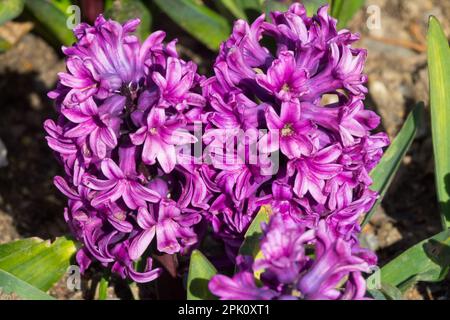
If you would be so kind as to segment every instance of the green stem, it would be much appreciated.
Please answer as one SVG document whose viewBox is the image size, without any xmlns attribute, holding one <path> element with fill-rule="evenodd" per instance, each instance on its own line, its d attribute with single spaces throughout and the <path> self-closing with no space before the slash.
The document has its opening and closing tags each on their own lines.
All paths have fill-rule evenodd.
<svg viewBox="0 0 450 320">
<path fill-rule="evenodd" d="M 106 300 L 107 296 L 107 291 L 109 283 L 106 276 L 102 276 L 102 277 L 99 284 L 98 295 L 98 300 Z"/>
</svg>

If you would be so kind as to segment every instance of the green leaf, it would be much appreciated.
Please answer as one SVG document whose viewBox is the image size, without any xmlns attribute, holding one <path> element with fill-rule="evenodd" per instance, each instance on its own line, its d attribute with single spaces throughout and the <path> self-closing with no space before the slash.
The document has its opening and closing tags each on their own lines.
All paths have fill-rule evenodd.
<svg viewBox="0 0 450 320">
<path fill-rule="evenodd" d="M 4 294 L 15 295 L 18 299 L 33 300 L 54 300 L 54 298 L 37 288 L 20 279 L 9 273 L 5 271 L 0 269 L 0 294 Z"/>
<path fill-rule="evenodd" d="M 265 14 L 266 14 L 266 20 L 270 20 L 270 12 L 279 11 L 284 12 L 282 11 L 287 11 L 289 7 L 289 4 L 281 2 L 274 0 L 267 0 L 263 2 L 263 6 Z"/>
<path fill-rule="evenodd" d="M 207 258 L 198 250 L 194 250 L 191 255 L 188 278 L 187 287 L 187 300 L 207 300 L 218 299 L 209 291 L 208 286 L 209 280 L 215 275 L 217 274 L 217 270 Z"/>
<path fill-rule="evenodd" d="M 25 4 L 27 9 L 37 20 L 44 28 L 52 33 L 57 39 L 57 40 L 65 45 L 71 45 L 75 40 L 72 30 L 68 28 L 67 23 L 69 16 L 68 12 L 60 10 L 62 4 L 51 0 L 26 0 Z"/>
<path fill-rule="evenodd" d="M 410 147 L 414 139 L 422 117 L 423 103 L 418 103 L 408 116 L 402 128 L 398 134 L 384 154 L 380 162 L 372 171 L 370 175 L 373 179 L 373 183 L 371 189 L 379 193 L 380 196 L 371 210 L 364 219 L 362 225 L 364 225 L 369 222 L 377 207 L 382 200 L 392 181 L 400 165 L 403 158 Z"/>
<path fill-rule="evenodd" d="M 317 11 L 319 8 L 320 7 L 327 4 L 329 2 L 325 0 L 303 0 L 302 2 L 304 5 L 307 11 L 307 14 L 310 16 L 317 13 Z"/>
<path fill-rule="evenodd" d="M 12 45 L 7 41 L 0 37 L 0 53 L 4 52 L 10 49 Z"/>
<path fill-rule="evenodd" d="M 22 12 L 24 7 L 24 0 L 0 0 L 0 25 L 19 16 Z"/>
<path fill-rule="evenodd" d="M 264 6 L 269 2 L 273 2 L 273 0 L 234 0 L 234 1 L 247 15 L 248 17 L 248 11 L 253 11 L 258 14 L 260 14 L 264 12 Z"/>
<path fill-rule="evenodd" d="M 391 300 L 402 300 L 403 298 L 403 296 L 401 292 L 397 287 L 390 285 L 386 283 L 382 283 L 381 286 L 381 290 L 386 297 Z"/>
<path fill-rule="evenodd" d="M 108 279 L 104 276 L 103 276 L 100 281 L 98 285 L 98 300 L 106 300 L 107 298 L 107 292 L 109 283 Z"/>
<path fill-rule="evenodd" d="M 244 7 L 242 7 L 241 2 L 242 1 L 234 0 L 219 0 L 218 2 L 223 6 L 229 10 L 236 18 L 241 19 L 247 20 L 247 15 L 246 15 Z"/>
<path fill-rule="evenodd" d="M 0 245 L 0 269 L 10 273 L 22 280 L 44 291 L 50 289 L 66 272 L 70 264 L 70 261 L 76 250 L 75 242 L 64 237 L 59 237 L 52 243 L 35 238 L 20 240 L 5 244 Z"/>
<path fill-rule="evenodd" d="M 262 233 L 261 225 L 263 222 L 268 223 L 269 219 L 270 211 L 269 207 L 263 206 L 258 213 L 252 222 L 245 234 L 243 243 L 240 248 L 239 253 L 241 255 L 246 255 L 251 256 L 254 258 L 257 256 L 260 250 L 259 243 L 260 245 L 260 240 Z"/>
<path fill-rule="evenodd" d="M 338 20 L 337 28 L 346 28 L 347 24 L 355 14 L 364 4 L 365 0 L 331 0 L 331 15 Z"/>
<path fill-rule="evenodd" d="M 393 286 L 397 287 L 403 291 L 418 281 L 423 281 L 432 282 L 441 281 L 447 275 L 450 264 L 450 230 L 446 230 L 438 234 L 415 245 L 404 252 L 381 268 L 381 283 L 387 286 Z M 373 274 L 368 278 L 367 282 L 373 282 L 372 278 L 377 275 Z"/>
<path fill-rule="evenodd" d="M 386 296 L 380 291 L 382 290 L 372 289 L 368 289 L 367 292 L 373 299 L 378 300 L 387 300 Z"/>
<path fill-rule="evenodd" d="M 429 21 L 429 26 L 427 38 L 428 44 L 428 63 L 430 86 L 430 98 L 431 112 L 432 134 L 434 152 L 435 168 L 435 175 L 438 198 L 441 208 L 442 223 L 445 229 L 450 227 L 450 125 L 450 50 L 447 38 L 439 22 L 435 17 L 431 17 Z"/>
<path fill-rule="evenodd" d="M 72 5 L 72 1 L 70 0 L 50 0 L 54 5 L 56 7 L 62 12 L 66 13 L 68 7 Z"/>
<path fill-rule="evenodd" d="M 139 18 L 141 22 L 136 32 L 140 39 L 143 40 L 150 34 L 152 18 L 150 11 L 146 5 L 142 1 L 138 0 L 115 0 L 110 2 L 109 6 L 105 9 L 105 15 L 107 18 L 111 18 L 122 23 L 134 18 Z"/>
<path fill-rule="evenodd" d="M 367 290 L 368 292 L 374 299 L 379 300 L 402 300 L 403 298 L 401 291 L 396 287 L 385 283 L 381 283 L 381 288 L 379 289 L 369 289 Z"/>
<path fill-rule="evenodd" d="M 155 0 L 155 2 L 170 18 L 194 37 L 201 42 L 211 50 L 217 50 L 221 42 L 228 38 L 230 31 L 230 26 L 226 19 L 207 7 L 199 4 L 195 1 L 191 0 Z"/>
</svg>

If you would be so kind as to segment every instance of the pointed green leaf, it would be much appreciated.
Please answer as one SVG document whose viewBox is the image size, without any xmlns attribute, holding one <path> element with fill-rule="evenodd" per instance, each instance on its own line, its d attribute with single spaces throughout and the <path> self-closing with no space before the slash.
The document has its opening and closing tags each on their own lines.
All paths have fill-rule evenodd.
<svg viewBox="0 0 450 320">
<path fill-rule="evenodd" d="M 245 13 L 248 18 L 248 14 L 250 11 L 254 11 L 257 15 L 262 14 L 264 11 L 264 6 L 269 2 L 273 2 L 273 0 L 233 0 L 240 9 L 245 12 Z"/>
<path fill-rule="evenodd" d="M 396 287 L 385 283 L 381 283 L 381 288 L 379 289 L 369 289 L 367 290 L 368 292 L 374 299 L 379 300 L 401 300 L 403 299 L 401 291 Z"/>
<path fill-rule="evenodd" d="M 266 0 L 268 1 L 264 1 L 265 11 L 267 15 L 272 11 L 286 11 L 289 9 L 290 3 L 288 2 L 282 2 L 275 0 Z M 317 10 L 322 6 L 328 4 L 328 0 L 302 0 L 301 3 L 305 6 L 308 16 L 311 16 L 317 13 Z"/>
<path fill-rule="evenodd" d="M 29 11 L 43 27 L 55 36 L 59 41 L 65 45 L 71 45 L 75 40 L 72 30 L 68 28 L 67 21 L 70 15 L 65 11 L 60 10 L 65 3 L 52 0 L 26 0 L 25 4 L 27 11 Z"/>
<path fill-rule="evenodd" d="M 266 20 L 270 20 L 270 13 L 276 11 L 281 11 L 279 12 L 287 11 L 289 7 L 289 4 L 274 0 L 265 0 L 263 4 L 264 11 L 266 15 Z"/>
<path fill-rule="evenodd" d="M 372 171 L 370 175 L 373 179 L 373 183 L 371 189 L 379 193 L 380 196 L 370 212 L 365 217 L 362 225 L 365 225 L 370 219 L 374 213 L 377 206 L 381 202 L 393 179 L 400 165 L 403 158 L 410 147 L 414 139 L 422 117 L 423 103 L 418 103 L 408 116 L 402 128 L 395 139 L 393 141 L 384 154 L 380 162 Z"/>
<path fill-rule="evenodd" d="M 60 10 L 62 12 L 66 12 L 68 8 L 68 7 L 72 5 L 72 1 L 70 0 L 50 0 L 54 6 Z"/>
<path fill-rule="evenodd" d="M 236 0 L 219 0 L 218 2 L 224 7 L 230 11 L 236 18 L 246 20 L 247 18 L 244 7 L 242 7 L 241 2 L 242 1 Z"/>
<path fill-rule="evenodd" d="M 431 17 L 429 22 L 428 37 L 428 63 L 430 86 L 430 98 L 431 112 L 432 132 L 435 166 L 435 175 L 438 198 L 440 205 L 443 225 L 446 229 L 450 227 L 450 125 L 450 50 L 447 38 L 439 22 L 435 17 Z"/>
<path fill-rule="evenodd" d="M 100 281 L 98 285 L 98 300 L 106 300 L 107 298 L 107 294 L 109 282 L 107 277 L 105 276 L 103 276 Z"/>
<path fill-rule="evenodd" d="M 307 11 L 307 14 L 310 16 L 314 15 L 320 7 L 327 4 L 328 2 L 325 0 L 305 0 L 301 2 L 304 4 L 304 5 Z"/>
<path fill-rule="evenodd" d="M 228 21 L 217 13 L 205 6 L 200 4 L 196 1 L 192 0 L 155 0 L 155 2 L 159 7 L 163 11 L 176 23 L 198 40 L 212 50 L 217 50 L 221 42 L 228 38 L 231 29 Z"/>
<path fill-rule="evenodd" d="M 260 239 L 262 235 L 262 231 L 261 226 L 262 223 L 268 223 L 269 219 L 270 210 L 267 206 L 263 206 L 255 217 L 248 229 L 244 237 L 244 241 L 240 248 L 239 253 L 241 255 L 247 255 L 251 256 L 255 258 L 260 250 L 259 243 L 260 245 Z"/>
<path fill-rule="evenodd" d="M 22 240 L 0 245 L 0 269 L 8 272 L 20 279 L 44 291 L 50 289 L 65 273 L 76 250 L 75 242 L 64 237 L 59 237 L 52 243 L 35 238 Z"/>
<path fill-rule="evenodd" d="M 0 0 L 0 25 L 19 16 L 22 12 L 24 7 L 24 0 Z"/>
<path fill-rule="evenodd" d="M 136 32 L 141 40 L 145 40 L 150 33 L 152 18 L 150 11 L 146 5 L 142 1 L 138 0 L 112 0 L 105 11 L 105 15 L 107 18 L 111 18 L 121 23 L 123 23 L 131 19 L 138 18 L 141 20 L 140 24 Z"/>
<path fill-rule="evenodd" d="M 0 269 L 0 294 L 15 295 L 18 299 L 31 300 L 54 300 L 54 298 L 37 288 L 20 279 L 9 273 L 5 271 Z"/>
<path fill-rule="evenodd" d="M 187 287 L 187 300 L 207 300 L 218 299 L 209 291 L 208 286 L 209 280 L 215 275 L 217 274 L 217 270 L 207 258 L 198 250 L 194 250 L 191 255 L 188 278 Z"/>
<path fill-rule="evenodd" d="M 390 285 L 386 283 L 382 283 L 381 286 L 381 290 L 386 297 L 391 300 L 402 300 L 403 298 L 403 296 L 401 292 L 397 287 Z"/>
<path fill-rule="evenodd" d="M 446 230 L 438 234 L 415 245 L 404 252 L 381 268 L 381 282 L 389 286 L 396 286 L 403 291 L 418 281 L 422 281 L 433 282 L 440 281 L 447 275 L 450 264 L 450 230 Z M 367 281 L 372 281 L 375 275 L 371 275 Z"/>
<path fill-rule="evenodd" d="M 378 300 L 387 300 L 386 296 L 383 294 L 381 290 L 373 289 L 368 289 L 367 292 L 373 299 Z"/>
<path fill-rule="evenodd" d="M 43 241 L 38 238 L 26 238 L 28 239 L 23 239 L 14 241 L 0 245 L 0 259 L 5 258 L 5 257 L 20 251 L 25 250 Z"/>
<path fill-rule="evenodd" d="M 338 20 L 337 28 L 345 28 L 349 22 L 355 14 L 364 4 L 365 0 L 331 0 L 331 15 Z"/>
</svg>

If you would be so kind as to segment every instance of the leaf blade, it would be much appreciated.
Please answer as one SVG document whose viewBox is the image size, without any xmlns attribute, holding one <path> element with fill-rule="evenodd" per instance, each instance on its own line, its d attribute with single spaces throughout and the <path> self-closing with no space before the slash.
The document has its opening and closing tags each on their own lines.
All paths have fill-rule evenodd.
<svg viewBox="0 0 450 320">
<path fill-rule="evenodd" d="M 421 121 L 423 107 L 423 103 L 418 103 L 408 116 L 403 126 L 397 136 L 385 152 L 379 164 L 374 168 L 370 174 L 372 178 L 373 182 L 371 190 L 378 192 L 380 195 L 373 207 L 365 217 L 361 225 L 363 226 L 368 223 L 370 219 L 373 215 L 377 207 L 381 202 L 391 183 L 401 163 L 401 161 L 409 149 L 415 137 Z"/>
<path fill-rule="evenodd" d="M 36 239 L 29 241 L 20 240 L 17 242 L 0 245 L 0 269 L 12 274 L 16 277 L 44 291 L 50 289 L 65 273 L 76 250 L 75 242 L 64 237 L 59 237 L 52 243 Z M 15 252 L 11 252 L 11 248 L 15 248 Z"/>
<path fill-rule="evenodd" d="M 259 245 L 262 234 L 262 230 L 261 225 L 263 222 L 267 224 L 269 220 L 270 210 L 267 206 L 262 206 L 260 210 L 257 214 L 248 228 L 244 236 L 244 240 L 239 250 L 239 255 L 244 255 L 251 256 L 254 258 L 257 256 L 260 250 Z"/>
<path fill-rule="evenodd" d="M 348 23 L 359 9 L 365 4 L 365 0 L 350 0 L 352 1 L 344 0 L 331 0 L 331 15 L 338 20 L 337 27 L 341 29 L 346 27 Z"/>
<path fill-rule="evenodd" d="M 432 134 L 435 164 L 435 176 L 437 192 L 441 210 L 441 217 L 444 228 L 450 228 L 450 128 L 448 125 L 450 118 L 450 50 L 447 39 L 439 22 L 435 17 L 430 17 L 429 26 L 427 38 L 428 42 L 428 62 L 430 86 L 430 95 Z"/>
<path fill-rule="evenodd" d="M 413 246 L 405 251 L 381 268 L 381 282 L 391 286 L 398 287 L 404 291 L 409 286 L 418 281 L 426 281 L 431 282 L 440 281 L 448 271 L 450 263 L 450 230 L 446 230 L 430 238 L 424 240 Z M 375 276 L 373 275 L 368 278 L 368 281 L 374 281 L 370 279 Z"/>
<path fill-rule="evenodd" d="M 240 5 L 240 1 L 232 0 L 219 0 L 220 4 L 233 14 L 235 18 L 240 19 L 247 19 L 247 16 L 245 12 L 245 8 L 244 8 Z"/>
<path fill-rule="evenodd" d="M 0 269 L 0 293 L 5 294 L 15 294 L 19 297 L 23 299 L 30 300 L 54 300 L 54 298 L 44 292 L 22 280 L 9 273 L 5 271 Z"/>
<path fill-rule="evenodd" d="M 24 0 L 2 0 L 0 3 L 0 25 L 19 16 L 22 12 L 24 7 Z"/>
<path fill-rule="evenodd" d="M 216 268 L 212 264 L 200 251 L 194 250 L 191 255 L 191 258 L 189 268 L 187 287 L 187 300 L 205 300 L 218 299 L 209 291 L 208 286 L 209 281 L 217 272 Z"/>
<path fill-rule="evenodd" d="M 61 4 L 56 4 L 52 1 L 44 0 L 26 0 L 25 4 L 26 8 L 39 22 L 45 28 L 51 32 L 59 41 L 65 45 L 71 45 L 75 40 L 72 30 L 67 27 L 67 22 L 68 16 L 66 12 L 60 11 Z"/>
<path fill-rule="evenodd" d="M 210 49 L 214 51 L 218 49 L 221 42 L 228 38 L 230 31 L 230 26 L 227 20 L 209 8 L 198 4 L 192 0 L 155 0 L 155 2 L 161 10 L 165 12 L 173 21 Z"/>
<path fill-rule="evenodd" d="M 140 0 L 113 0 L 105 10 L 105 17 L 113 19 L 121 23 L 123 23 L 131 19 L 136 18 L 140 18 L 140 24 L 137 29 L 136 33 L 143 42 L 150 33 L 152 20 L 152 16 L 150 11 L 146 5 Z"/>
</svg>

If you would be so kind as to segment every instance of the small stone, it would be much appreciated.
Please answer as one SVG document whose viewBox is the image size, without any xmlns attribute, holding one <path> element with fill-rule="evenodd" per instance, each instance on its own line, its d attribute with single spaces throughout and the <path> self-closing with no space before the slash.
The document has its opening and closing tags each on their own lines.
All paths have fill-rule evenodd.
<svg viewBox="0 0 450 320">
<path fill-rule="evenodd" d="M 7 151 L 6 147 L 1 139 L 0 140 L 0 168 L 5 167 L 8 165 L 7 152 Z"/>
</svg>

